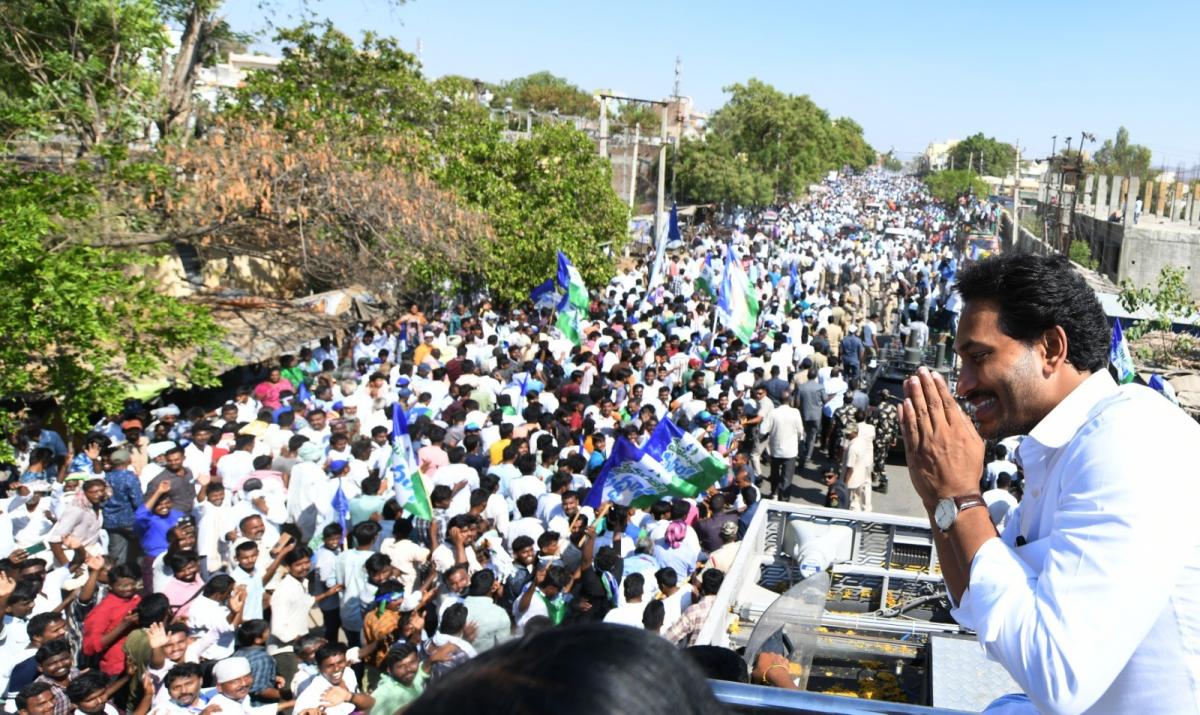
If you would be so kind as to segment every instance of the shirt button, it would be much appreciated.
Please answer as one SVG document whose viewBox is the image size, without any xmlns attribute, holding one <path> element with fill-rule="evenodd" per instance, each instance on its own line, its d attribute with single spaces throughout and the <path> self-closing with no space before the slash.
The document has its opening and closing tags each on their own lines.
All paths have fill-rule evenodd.
<svg viewBox="0 0 1200 715">
<path fill-rule="evenodd" d="M 1040 489 L 1034 489 L 1032 493 L 1034 497 L 1040 496 Z"/>
</svg>

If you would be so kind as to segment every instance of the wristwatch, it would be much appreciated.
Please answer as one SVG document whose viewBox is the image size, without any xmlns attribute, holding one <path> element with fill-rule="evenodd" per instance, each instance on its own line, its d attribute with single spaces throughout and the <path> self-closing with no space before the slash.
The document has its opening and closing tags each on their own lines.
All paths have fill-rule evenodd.
<svg viewBox="0 0 1200 715">
<path fill-rule="evenodd" d="M 980 493 L 941 499 L 937 502 L 934 514 L 935 525 L 944 533 L 949 531 L 955 523 L 958 513 L 974 507 L 986 507 L 986 503 Z"/>
</svg>

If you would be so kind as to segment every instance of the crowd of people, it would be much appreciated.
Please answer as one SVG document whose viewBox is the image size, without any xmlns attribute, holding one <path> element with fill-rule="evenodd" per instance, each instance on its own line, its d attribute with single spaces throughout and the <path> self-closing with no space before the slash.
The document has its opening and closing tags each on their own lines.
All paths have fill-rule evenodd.
<svg viewBox="0 0 1200 715">
<path fill-rule="evenodd" d="M 32 714 L 155 713 L 396 713 L 482 655 L 570 624 L 609 623 L 645 631 L 673 646 L 692 647 L 762 497 L 788 500 L 799 469 L 825 474 L 826 506 L 870 510 L 872 489 L 886 486 L 885 461 L 899 434 L 895 403 L 868 395 L 868 379 L 887 343 L 921 347 L 952 332 L 957 309 L 952 287 L 959 260 L 956 220 L 912 179 L 874 172 L 828 182 L 807 201 L 699 227 L 653 277 L 647 265 L 624 269 L 606 287 L 592 287 L 578 345 L 554 328 L 549 311 L 462 302 L 430 318 L 415 304 L 393 320 L 362 324 L 343 336 L 325 336 L 273 365 L 222 404 L 149 409 L 133 402 L 72 446 L 32 416 L 17 433 L 0 523 L 0 687 L 6 710 Z M 589 491 L 618 437 L 641 445 L 668 417 L 725 462 L 728 472 L 696 499 L 663 499 L 642 509 L 608 502 L 589 507 Z M 752 340 L 738 340 L 717 314 L 717 297 L 704 288 L 727 261 L 742 265 L 760 307 Z M 397 403 L 404 412 L 428 513 L 399 502 L 392 472 L 399 453 L 392 417 Z"/>
</svg>

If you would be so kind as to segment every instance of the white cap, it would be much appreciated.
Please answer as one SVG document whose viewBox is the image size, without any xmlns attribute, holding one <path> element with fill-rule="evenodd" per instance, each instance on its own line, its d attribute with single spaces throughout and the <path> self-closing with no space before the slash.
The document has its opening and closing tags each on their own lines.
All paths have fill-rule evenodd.
<svg viewBox="0 0 1200 715">
<path fill-rule="evenodd" d="M 248 660 L 243 657 L 230 657 L 219 661 L 213 669 L 214 679 L 218 684 L 227 682 L 252 674 Z"/>
<path fill-rule="evenodd" d="M 176 443 L 172 441 L 163 441 L 149 444 L 147 447 L 147 454 L 150 459 L 156 458 L 175 448 L 176 447 Z"/>
</svg>

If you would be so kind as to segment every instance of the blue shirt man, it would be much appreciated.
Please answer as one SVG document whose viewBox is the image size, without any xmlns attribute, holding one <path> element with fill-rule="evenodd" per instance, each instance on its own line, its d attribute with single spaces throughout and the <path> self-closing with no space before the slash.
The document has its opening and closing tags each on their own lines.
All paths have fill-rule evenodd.
<svg viewBox="0 0 1200 715">
<path fill-rule="evenodd" d="M 139 479 L 131 470 L 127 469 L 128 461 L 127 456 L 122 464 L 114 464 L 114 469 L 106 474 L 105 478 L 112 491 L 112 495 L 102 506 L 105 527 L 109 529 L 129 529 L 135 526 L 135 513 L 142 505 L 143 495 Z M 118 450 L 119 454 L 125 450 Z"/>
</svg>

